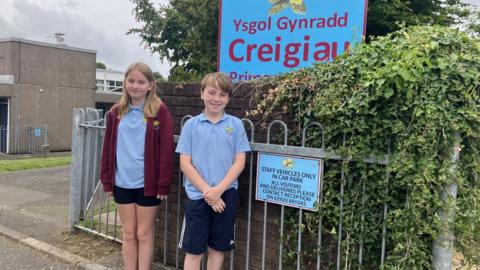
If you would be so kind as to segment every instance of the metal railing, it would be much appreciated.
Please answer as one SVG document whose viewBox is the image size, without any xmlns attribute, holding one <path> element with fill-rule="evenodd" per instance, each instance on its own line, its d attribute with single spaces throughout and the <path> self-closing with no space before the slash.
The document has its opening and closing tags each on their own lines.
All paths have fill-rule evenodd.
<svg viewBox="0 0 480 270">
<path fill-rule="evenodd" d="M 249 119 L 242 119 L 248 133 L 252 150 L 247 157 L 247 166 L 239 182 L 239 191 L 240 203 L 238 207 L 235 237 L 237 244 L 236 250 L 228 253 L 225 259 L 224 269 L 343 269 L 351 269 L 346 266 L 346 256 L 355 256 L 357 266 L 367 265 L 381 268 L 385 261 L 388 251 L 386 220 L 389 209 L 386 202 L 375 203 L 375 209 L 366 209 L 369 204 L 365 182 L 364 178 L 355 179 L 360 191 L 360 208 L 355 210 L 361 220 L 374 219 L 378 225 L 376 229 L 360 227 L 357 235 L 344 235 L 345 212 L 349 202 L 344 200 L 351 179 L 347 179 L 347 173 L 353 162 L 364 164 L 365 176 L 371 166 L 382 167 L 384 188 L 381 192 L 388 194 L 389 173 L 388 168 L 389 156 L 371 157 L 355 160 L 349 159 L 327 149 L 324 140 L 324 129 L 320 123 L 312 123 L 304 128 L 300 146 L 289 146 L 287 140 L 288 128 L 284 122 L 274 121 L 268 126 L 266 143 L 255 142 L 255 126 Z M 289 213 L 295 213 L 297 226 L 295 251 L 296 255 L 295 265 L 284 265 L 285 248 L 284 244 L 286 207 L 254 199 L 255 186 L 254 181 L 256 152 L 264 152 L 322 159 L 322 175 L 327 161 L 338 165 L 341 172 L 335 180 L 333 192 L 337 192 L 333 203 L 338 206 L 338 220 L 336 224 L 328 223 L 328 229 L 334 228 L 334 232 L 327 231 L 321 214 L 318 222 L 315 239 L 305 239 L 302 227 L 307 212 L 302 209 L 289 209 Z M 118 221 L 117 211 L 112 199 L 103 193 L 98 178 L 102 136 L 105 122 L 99 111 L 75 109 L 72 133 L 72 160 L 70 198 L 70 229 L 77 228 L 121 242 L 121 225 Z M 178 168 L 176 181 L 171 184 L 175 186 L 166 202 L 161 205 L 155 228 L 156 263 L 180 269 L 184 256 L 177 247 L 180 235 L 183 212 L 182 200 L 186 195 L 183 188 L 183 176 Z M 320 132 L 322 139 L 319 148 L 308 147 L 306 133 L 313 130 Z M 306 253 L 314 254 L 315 265 L 304 266 L 302 256 Z M 364 258 L 366 248 L 372 249 L 372 244 L 378 252 L 377 258 Z M 345 250 L 345 241 L 351 241 L 354 236 L 359 245 L 353 250 Z M 278 144 L 269 143 L 274 125 L 276 138 L 283 134 L 283 141 Z M 363 237 L 367 233 L 376 235 L 377 243 L 365 243 Z M 325 203 L 324 198 L 325 183 L 320 180 L 320 204 Z M 181 122 L 182 126 L 191 116 L 185 116 Z M 201 269 L 206 269 L 204 261 Z"/>
<path fill-rule="evenodd" d="M 0 126 L 0 153 L 17 154 L 33 154 L 42 153 L 43 149 L 48 146 L 48 129 L 46 125 L 40 125 L 42 124 L 25 127 L 18 127 Z"/>
</svg>

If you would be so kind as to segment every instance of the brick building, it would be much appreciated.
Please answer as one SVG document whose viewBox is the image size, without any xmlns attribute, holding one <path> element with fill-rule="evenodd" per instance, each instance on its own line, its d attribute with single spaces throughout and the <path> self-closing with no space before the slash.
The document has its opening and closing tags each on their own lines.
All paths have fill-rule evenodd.
<svg viewBox="0 0 480 270">
<path fill-rule="evenodd" d="M 2 122 L 0 126 L 8 127 L 6 136 L 2 136 L 3 143 L 10 149 L 17 144 L 25 145 L 29 142 L 18 142 L 15 132 L 31 127 L 35 129 L 39 126 L 46 126 L 48 130 L 48 143 L 51 150 L 61 150 L 70 149 L 71 135 L 72 107 L 93 107 L 95 103 L 95 79 L 96 55 L 95 51 L 54 44 L 45 43 L 15 38 L 0 39 L 0 76 L 5 79 L 0 82 L 0 118 Z"/>
<path fill-rule="evenodd" d="M 16 38 L 0 39 L 0 153 L 26 153 L 37 152 L 42 145 L 46 142 L 50 151 L 56 151 L 71 150 L 71 136 L 72 112 L 75 107 L 83 108 L 92 107 L 105 108 L 119 100 L 121 94 L 103 89 L 97 89 L 96 51 L 68 46 L 61 44 L 53 44 Z M 119 77 L 123 77 L 122 72 L 115 72 L 117 78 L 114 82 L 118 84 Z"/>
</svg>

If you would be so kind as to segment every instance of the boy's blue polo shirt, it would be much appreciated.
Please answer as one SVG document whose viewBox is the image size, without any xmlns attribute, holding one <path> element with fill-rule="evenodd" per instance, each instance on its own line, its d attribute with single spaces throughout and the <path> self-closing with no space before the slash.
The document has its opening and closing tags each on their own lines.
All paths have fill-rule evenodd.
<svg viewBox="0 0 480 270">
<path fill-rule="evenodd" d="M 222 181 L 224 177 L 232 165 L 236 154 L 250 151 L 250 145 L 243 125 L 240 119 L 225 113 L 221 120 L 214 124 L 208 120 L 203 113 L 188 120 L 183 127 L 176 150 L 177 153 L 189 155 L 192 159 L 192 164 L 209 186 L 215 186 Z M 202 199 L 203 197 L 202 193 L 185 177 L 184 185 L 188 197 L 193 200 Z M 237 188 L 239 183 L 235 180 L 231 187 Z"/>
<path fill-rule="evenodd" d="M 117 134 L 116 157 L 115 185 L 123 188 L 127 188 L 131 189 L 144 187 L 144 160 L 145 142 L 146 122 L 144 114 L 144 104 L 137 106 L 130 106 L 128 112 L 124 115 L 119 124 Z"/>
</svg>

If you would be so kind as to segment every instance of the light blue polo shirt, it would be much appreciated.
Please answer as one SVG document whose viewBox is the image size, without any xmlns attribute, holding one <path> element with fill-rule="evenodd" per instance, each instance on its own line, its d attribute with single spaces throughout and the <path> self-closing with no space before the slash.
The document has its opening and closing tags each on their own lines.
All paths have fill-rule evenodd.
<svg viewBox="0 0 480 270">
<path fill-rule="evenodd" d="M 144 151 L 145 141 L 146 123 L 144 115 L 144 104 L 137 106 L 130 106 L 128 111 L 121 120 L 118 127 L 116 149 L 116 164 L 115 185 L 124 188 L 140 188 L 144 187 Z"/>
<path fill-rule="evenodd" d="M 190 155 L 192 159 L 192 164 L 209 186 L 214 186 L 221 182 L 233 163 L 236 154 L 250 151 L 250 145 L 243 125 L 240 119 L 225 113 L 221 120 L 214 124 L 208 120 L 203 113 L 188 120 L 183 127 L 177 147 L 176 152 L 182 154 Z M 184 175 L 184 186 L 188 197 L 193 200 L 202 199 L 202 194 Z M 231 187 L 237 188 L 239 183 L 235 180 Z"/>
</svg>

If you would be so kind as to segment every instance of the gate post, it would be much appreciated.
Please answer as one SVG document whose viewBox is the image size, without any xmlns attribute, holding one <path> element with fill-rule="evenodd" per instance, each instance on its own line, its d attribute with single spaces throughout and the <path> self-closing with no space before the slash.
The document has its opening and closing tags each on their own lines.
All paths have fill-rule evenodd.
<svg viewBox="0 0 480 270">
<path fill-rule="evenodd" d="M 81 198 L 81 191 L 83 168 L 83 150 L 84 130 L 80 125 L 84 122 L 85 118 L 85 114 L 83 109 L 79 108 L 73 108 L 72 135 L 72 145 L 71 154 L 72 158 L 71 162 L 70 177 L 69 212 L 69 230 L 71 233 L 74 229 L 74 225 L 79 221 Z"/>
<path fill-rule="evenodd" d="M 440 220 L 440 228 L 439 233 L 433 244 L 433 265 L 435 270 L 452 270 L 454 247 L 454 233 L 451 225 L 454 220 L 456 199 L 457 197 L 457 187 L 456 180 L 452 179 L 449 183 L 445 184 L 440 195 L 441 199 L 445 206 L 444 209 L 441 209 L 437 212 Z M 449 171 L 452 176 L 455 172 L 459 159 L 459 155 L 461 150 L 460 145 L 460 138 L 457 133 L 454 138 L 453 148 L 451 154 L 451 163 Z"/>
</svg>

